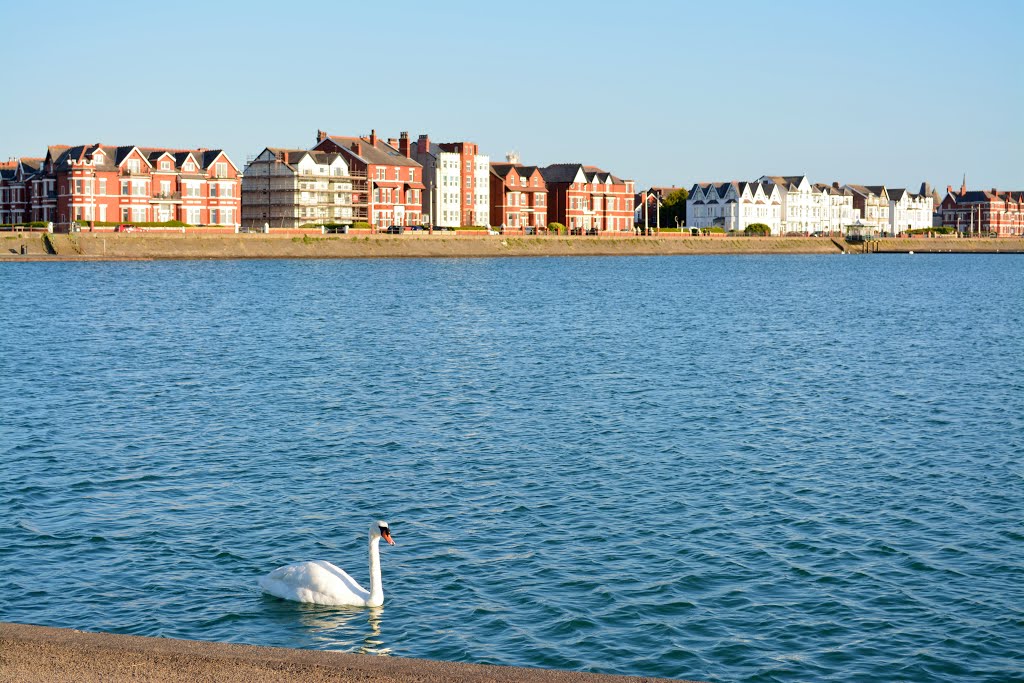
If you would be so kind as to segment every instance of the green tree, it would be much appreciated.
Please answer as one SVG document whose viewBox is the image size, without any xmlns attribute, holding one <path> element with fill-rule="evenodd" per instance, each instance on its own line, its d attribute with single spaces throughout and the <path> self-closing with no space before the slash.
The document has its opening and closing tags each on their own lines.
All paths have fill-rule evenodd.
<svg viewBox="0 0 1024 683">
<path fill-rule="evenodd" d="M 754 223 L 747 226 L 744 232 L 749 236 L 755 235 L 760 236 L 765 236 L 770 235 L 771 231 L 770 227 L 768 225 L 761 223 Z"/>
<path fill-rule="evenodd" d="M 678 227 L 685 224 L 686 216 L 686 204 L 688 197 L 688 191 L 683 188 L 670 192 L 663 197 L 660 211 L 661 221 L 661 225 Z"/>
</svg>

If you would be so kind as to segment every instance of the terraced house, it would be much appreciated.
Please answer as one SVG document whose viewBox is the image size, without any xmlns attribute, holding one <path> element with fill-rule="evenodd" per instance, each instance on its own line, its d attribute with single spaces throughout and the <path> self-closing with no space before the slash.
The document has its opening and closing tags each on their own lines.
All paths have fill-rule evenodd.
<svg viewBox="0 0 1024 683">
<path fill-rule="evenodd" d="M 33 193 L 36 189 L 34 184 L 40 175 L 42 158 L 23 157 L 0 163 L 0 225 L 23 224 L 43 218 L 33 218 L 32 207 Z"/>
<path fill-rule="evenodd" d="M 489 225 L 498 226 L 511 233 L 536 233 L 538 229 L 547 227 L 548 221 L 548 189 L 540 168 L 536 166 L 526 166 L 514 163 L 517 159 L 511 154 L 509 163 L 490 164 L 490 193 L 491 201 Z"/>
<path fill-rule="evenodd" d="M 548 221 L 561 223 L 575 233 L 631 232 L 633 228 L 633 201 L 635 190 L 633 181 L 622 179 L 595 166 L 587 166 L 577 163 L 552 164 L 540 170 L 547 187 L 548 195 Z"/>
<path fill-rule="evenodd" d="M 215 226 L 234 230 L 240 218 L 240 172 L 222 150 L 186 150 L 97 145 L 51 146 L 38 164 L 21 162 L 11 188 L 21 203 L 10 212 L 24 220 L 51 222 L 58 231 L 76 226 L 110 231 L 119 223 L 164 223 L 176 221 L 194 226 Z"/>
<path fill-rule="evenodd" d="M 701 229 L 720 228 L 726 232 L 745 230 L 749 225 L 758 223 L 768 225 L 773 235 L 781 234 L 783 219 L 783 200 L 779 185 L 770 181 L 731 181 L 719 183 L 698 183 L 691 188 L 687 203 L 687 226 Z"/>
<path fill-rule="evenodd" d="M 411 142 L 407 132 L 401 133 L 400 138 L 391 144 L 378 137 L 374 129 L 369 136 L 358 137 L 334 136 L 322 131 L 317 131 L 317 142 L 312 151 L 339 153 L 343 156 L 353 177 L 365 177 L 367 185 L 367 214 L 369 222 L 379 230 L 392 226 L 412 226 L 422 224 L 424 186 L 421 164 L 412 158 Z"/>
</svg>

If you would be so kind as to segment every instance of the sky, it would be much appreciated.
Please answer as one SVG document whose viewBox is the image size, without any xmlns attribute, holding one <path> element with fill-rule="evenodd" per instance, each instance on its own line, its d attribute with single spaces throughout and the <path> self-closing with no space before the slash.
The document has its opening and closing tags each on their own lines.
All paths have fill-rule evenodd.
<svg viewBox="0 0 1024 683">
<path fill-rule="evenodd" d="M 959 186 L 964 173 L 971 188 L 1024 189 L 1024 3 L 1020 0 L 806 2 L 802 0 L 709 2 L 650 0 L 646 2 L 469 2 L 223 1 L 30 3 L 0 0 L 6 59 L 0 108 L 0 157 L 42 156 L 50 143 L 224 148 L 240 168 L 266 146 L 309 148 L 319 128 L 335 135 L 429 135 L 433 141 L 473 141 L 496 162 L 515 150 L 526 165 L 581 161 L 646 186 L 807 174 L 812 182 L 884 184 L 890 187 Z"/>
</svg>

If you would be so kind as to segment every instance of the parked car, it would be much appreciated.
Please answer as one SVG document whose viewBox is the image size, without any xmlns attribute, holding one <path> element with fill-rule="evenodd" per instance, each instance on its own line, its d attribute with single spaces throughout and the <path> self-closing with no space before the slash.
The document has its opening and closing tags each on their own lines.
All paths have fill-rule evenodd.
<svg viewBox="0 0 1024 683">
<path fill-rule="evenodd" d="M 403 230 L 402 226 L 394 225 L 387 227 L 386 232 L 388 234 L 402 234 Z"/>
<path fill-rule="evenodd" d="M 124 232 L 129 233 L 137 231 L 138 229 L 135 225 L 127 224 L 120 224 L 115 227 L 114 232 Z"/>
</svg>

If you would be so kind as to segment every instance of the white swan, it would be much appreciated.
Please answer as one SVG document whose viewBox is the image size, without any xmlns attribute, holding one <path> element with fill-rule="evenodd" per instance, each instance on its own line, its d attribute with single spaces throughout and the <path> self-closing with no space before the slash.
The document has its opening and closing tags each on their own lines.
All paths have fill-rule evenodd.
<svg viewBox="0 0 1024 683">
<path fill-rule="evenodd" d="M 370 588 L 368 592 L 343 570 L 329 562 L 319 560 L 290 564 L 274 570 L 259 580 L 259 585 L 263 591 L 280 598 L 300 602 L 336 606 L 356 606 L 377 607 L 383 605 L 383 596 L 379 552 L 379 542 L 381 538 L 395 546 L 387 521 L 380 520 L 369 525 L 369 554 Z"/>
</svg>

